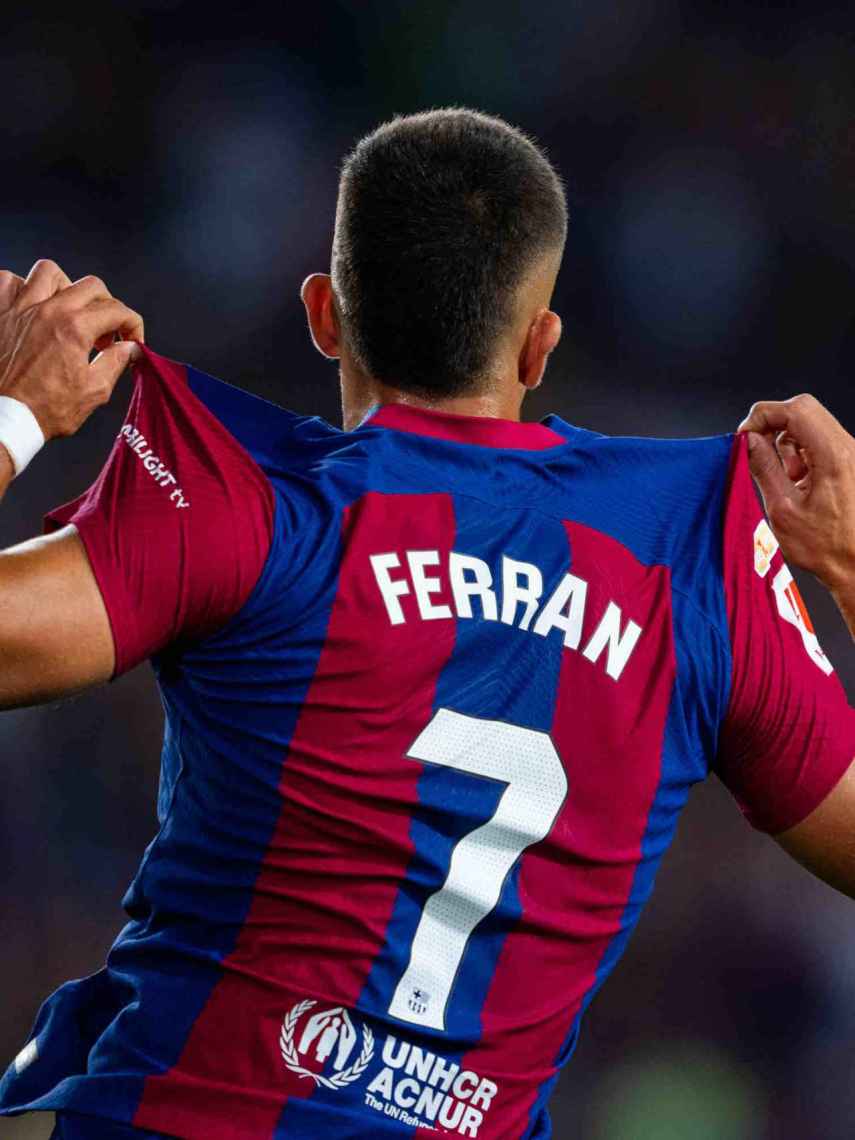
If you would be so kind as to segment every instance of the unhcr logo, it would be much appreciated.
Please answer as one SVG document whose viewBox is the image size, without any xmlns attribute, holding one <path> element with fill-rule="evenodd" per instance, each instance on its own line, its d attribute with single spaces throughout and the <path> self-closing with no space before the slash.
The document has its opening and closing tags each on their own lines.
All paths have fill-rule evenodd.
<svg viewBox="0 0 855 1140">
<path fill-rule="evenodd" d="M 306 1000 L 293 1006 L 284 1018 L 280 1035 L 280 1048 L 286 1068 L 300 1076 L 312 1079 L 320 1086 L 332 1089 L 342 1088 L 359 1079 L 369 1064 L 374 1054 L 373 1033 L 368 1026 L 361 1027 L 362 1045 L 358 1058 L 348 1066 L 359 1035 L 347 1010 L 339 1006 L 321 1010 L 306 1018 L 306 1014 L 318 1004 L 313 1000 Z M 304 1067 L 302 1060 L 312 1060 L 321 1065 L 321 1072 Z M 328 1077 L 323 1071 L 330 1060 L 331 1073 Z M 295 1038 L 299 1029 L 299 1038 L 295 1046 Z"/>
<path fill-rule="evenodd" d="M 294 1005 L 284 1017 L 278 1042 L 286 1069 L 324 1089 L 339 1090 L 365 1077 L 364 1103 L 367 1108 L 407 1126 L 477 1138 L 500 1088 L 497 1083 L 445 1056 L 390 1034 L 380 1037 L 375 1048 L 375 1037 L 371 1027 L 353 1018 L 350 1011 L 342 1006 L 318 1007 L 318 1001 L 306 999 Z M 431 997 L 425 990 L 414 988 L 409 997 L 416 1005 L 429 1003 Z M 377 1072 L 366 1073 L 376 1055 Z"/>
</svg>

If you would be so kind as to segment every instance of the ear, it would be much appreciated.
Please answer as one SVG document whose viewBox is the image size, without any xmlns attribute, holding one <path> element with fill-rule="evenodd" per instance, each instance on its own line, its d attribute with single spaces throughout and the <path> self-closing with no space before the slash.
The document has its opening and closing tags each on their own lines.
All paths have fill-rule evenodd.
<svg viewBox="0 0 855 1140">
<path fill-rule="evenodd" d="M 528 390 L 538 387 L 542 380 L 548 356 L 558 344 L 562 331 L 562 322 L 558 314 L 548 309 L 541 309 L 535 314 L 520 353 L 518 368 L 519 380 Z"/>
<path fill-rule="evenodd" d="M 310 333 L 315 347 L 327 358 L 334 359 L 340 356 L 340 334 L 337 316 L 334 306 L 334 298 L 330 274 L 313 273 L 304 280 L 301 287 L 300 295 L 306 309 Z"/>
</svg>

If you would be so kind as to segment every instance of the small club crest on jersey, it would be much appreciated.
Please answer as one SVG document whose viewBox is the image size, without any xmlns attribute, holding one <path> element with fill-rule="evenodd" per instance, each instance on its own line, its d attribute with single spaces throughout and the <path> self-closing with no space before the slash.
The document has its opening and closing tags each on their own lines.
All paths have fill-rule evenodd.
<svg viewBox="0 0 855 1140">
<path fill-rule="evenodd" d="M 343 1007 L 337 1006 L 319 1010 L 310 1016 L 306 1016 L 318 1003 L 313 1000 L 305 1000 L 293 1006 L 283 1019 L 279 1042 L 283 1060 L 287 1068 L 299 1076 L 313 1079 L 317 1085 L 332 1089 L 341 1088 L 359 1079 L 372 1059 L 374 1051 L 373 1033 L 369 1026 L 364 1026 L 358 1031 L 348 1011 Z M 362 1041 L 361 1051 L 355 1061 L 348 1065 L 361 1033 Z M 320 1066 L 319 1070 L 307 1068 L 303 1062 L 310 1062 Z"/>
<path fill-rule="evenodd" d="M 415 1014 L 422 1015 L 426 1013 L 430 1000 L 430 994 L 422 988 L 414 987 L 411 992 L 407 1004 L 409 1009 Z"/>
</svg>

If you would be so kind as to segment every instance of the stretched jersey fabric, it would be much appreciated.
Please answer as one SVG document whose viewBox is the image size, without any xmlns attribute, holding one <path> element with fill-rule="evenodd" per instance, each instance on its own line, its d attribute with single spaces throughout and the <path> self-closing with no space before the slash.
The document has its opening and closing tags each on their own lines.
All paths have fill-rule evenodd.
<svg viewBox="0 0 855 1140">
<path fill-rule="evenodd" d="M 751 486 L 744 437 L 671 440 L 603 437 L 552 416 L 529 424 L 383 405 L 351 432 L 293 414 L 146 349 L 126 421 L 100 477 L 81 497 L 47 515 L 47 528 L 76 523 L 107 606 L 116 647 L 116 676 L 150 657 L 166 713 L 158 831 L 123 902 L 129 918 L 101 970 L 52 994 L 0 1087 L 0 1110 L 64 1109 L 191 1140 L 415 1138 L 439 1133 L 492 1140 L 542 1140 L 551 1134 L 546 1103 L 559 1070 L 574 1050 L 584 1010 L 627 944 L 691 786 L 716 770 L 754 826 L 776 833 L 800 821 L 827 795 L 855 755 L 855 716 L 821 648 Z"/>
</svg>

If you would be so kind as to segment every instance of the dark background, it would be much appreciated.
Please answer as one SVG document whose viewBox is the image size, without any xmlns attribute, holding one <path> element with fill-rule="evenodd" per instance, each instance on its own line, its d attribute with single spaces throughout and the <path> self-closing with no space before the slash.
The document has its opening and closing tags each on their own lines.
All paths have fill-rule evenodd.
<svg viewBox="0 0 855 1140">
<path fill-rule="evenodd" d="M 297 291 L 308 272 L 328 269 L 339 159 L 360 135 L 394 113 L 459 103 L 502 115 L 540 139 L 568 182 L 572 226 L 553 306 L 564 318 L 564 337 L 526 411 L 530 419 L 554 410 L 576 424 L 615 434 L 698 436 L 733 430 L 754 400 L 811 391 L 855 428 L 855 18 L 851 4 L 677 3 L 672 0 L 390 3 L 205 6 L 153 0 L 138 4 L 4 8 L 0 41 L 1 265 L 24 275 L 39 257 L 56 258 L 72 278 L 94 272 L 145 318 L 150 346 L 292 408 L 338 421 L 337 370 L 311 348 Z M 588 1014 L 580 1046 L 553 1100 L 558 1140 L 849 1140 L 855 1111 L 855 909 L 747 827 L 722 787 L 713 781 L 694 792 L 648 909 L 622 963 Z M 155 827 L 154 805 L 162 718 L 150 672 L 143 666 L 107 688 L 59 704 L 0 715 L 0 1056 L 10 1058 L 24 1042 L 39 1001 L 62 981 L 97 969 L 122 921 L 118 902 Z M 80 492 L 96 475 L 125 412 L 130 386 L 126 376 L 110 406 L 94 415 L 75 439 L 50 445 L 11 489 L 0 511 L 0 545 L 38 533 L 42 512 Z M 818 633 L 853 698 L 855 650 L 832 604 L 815 583 L 801 579 Z M 1 1137 L 42 1136 L 45 1123 L 0 1122 Z"/>
</svg>

